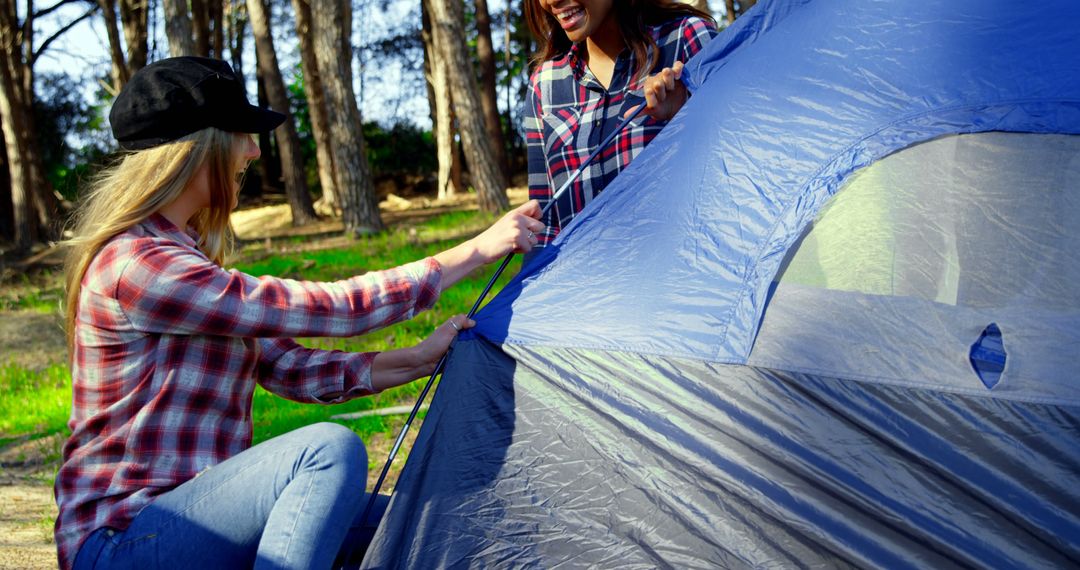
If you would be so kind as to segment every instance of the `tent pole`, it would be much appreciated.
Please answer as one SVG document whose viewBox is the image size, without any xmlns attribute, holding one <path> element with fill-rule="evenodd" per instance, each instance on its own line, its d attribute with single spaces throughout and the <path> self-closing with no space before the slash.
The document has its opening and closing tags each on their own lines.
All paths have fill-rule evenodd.
<svg viewBox="0 0 1080 570">
<path fill-rule="evenodd" d="M 368 517 L 391 465 L 408 431 L 437 376 L 442 372 L 453 346 L 440 359 L 419 396 L 391 450 L 383 469 L 372 491 L 361 518 L 361 525 L 367 522 Z M 645 106 L 641 103 L 631 115 L 625 118 L 600 144 L 552 197 L 539 217 L 543 220 L 557 200 L 583 172 L 586 167 L 601 153 L 628 124 L 641 113 Z M 510 252 L 503 260 L 484 288 L 467 314 L 467 318 L 472 318 L 496 282 L 513 258 L 514 253 Z"/>
</svg>

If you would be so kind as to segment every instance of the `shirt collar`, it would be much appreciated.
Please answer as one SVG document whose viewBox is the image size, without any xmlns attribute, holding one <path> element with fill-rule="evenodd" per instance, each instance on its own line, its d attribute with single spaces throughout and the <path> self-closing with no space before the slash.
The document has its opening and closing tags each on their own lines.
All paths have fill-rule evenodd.
<svg viewBox="0 0 1080 570">
<path fill-rule="evenodd" d="M 197 249 L 196 235 L 193 230 L 184 231 L 179 228 L 164 216 L 159 213 L 155 212 L 143 221 L 141 225 L 147 232 L 155 236 L 174 240 L 183 244 Z"/>
<path fill-rule="evenodd" d="M 585 46 L 583 42 L 573 43 L 566 55 L 569 64 L 577 81 L 595 83 L 598 88 L 603 88 L 589 70 L 584 55 Z M 626 47 L 620 53 L 616 59 L 612 81 L 612 85 L 617 90 L 629 84 L 629 79 L 621 80 L 621 78 L 630 74 L 635 67 L 635 59 L 633 51 Z"/>
</svg>

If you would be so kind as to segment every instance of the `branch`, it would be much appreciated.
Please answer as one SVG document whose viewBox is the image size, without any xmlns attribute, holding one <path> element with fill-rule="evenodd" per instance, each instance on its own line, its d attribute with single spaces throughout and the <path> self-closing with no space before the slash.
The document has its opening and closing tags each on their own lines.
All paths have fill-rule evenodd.
<svg viewBox="0 0 1080 570">
<path fill-rule="evenodd" d="M 65 5 L 73 3 L 92 3 L 92 0 L 60 0 L 56 4 L 50 7 L 34 13 L 34 19 L 44 16 L 55 11 Z"/>
<path fill-rule="evenodd" d="M 73 20 L 58 30 L 51 36 L 44 41 L 38 49 L 34 52 L 30 58 L 29 65 L 32 68 L 41 54 L 45 52 L 49 45 L 55 40 L 81 22 L 94 14 L 100 8 L 96 4 L 81 16 Z"/>
</svg>

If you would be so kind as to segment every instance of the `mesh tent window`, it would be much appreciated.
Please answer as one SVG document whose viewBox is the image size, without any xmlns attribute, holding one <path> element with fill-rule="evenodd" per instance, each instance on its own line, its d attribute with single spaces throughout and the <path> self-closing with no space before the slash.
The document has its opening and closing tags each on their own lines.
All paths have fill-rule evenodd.
<svg viewBox="0 0 1080 570">
<path fill-rule="evenodd" d="M 781 267 L 750 361 L 780 367 L 908 383 L 926 383 L 971 393 L 998 388 L 993 363 L 999 360 L 1009 377 L 1004 355 L 1011 345 L 1024 353 L 1024 366 L 1010 386 L 1016 398 L 1052 401 L 1077 400 L 1076 390 L 1069 388 L 1067 378 L 1080 370 L 1069 354 L 1080 348 L 1080 341 L 1069 332 L 1080 326 L 1080 211 L 1080 136 L 989 132 L 942 137 L 903 149 L 853 174 L 820 213 Z M 831 330 L 832 342 L 825 343 L 825 329 Z"/>
</svg>

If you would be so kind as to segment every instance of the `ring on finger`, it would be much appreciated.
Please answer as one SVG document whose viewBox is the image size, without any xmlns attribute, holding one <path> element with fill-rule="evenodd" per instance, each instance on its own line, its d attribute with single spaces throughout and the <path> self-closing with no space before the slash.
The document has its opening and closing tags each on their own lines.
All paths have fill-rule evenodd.
<svg viewBox="0 0 1080 570">
<path fill-rule="evenodd" d="M 456 330 L 454 331 L 460 332 L 461 328 L 453 319 L 452 319 L 448 321 L 451 326 Z"/>
</svg>

